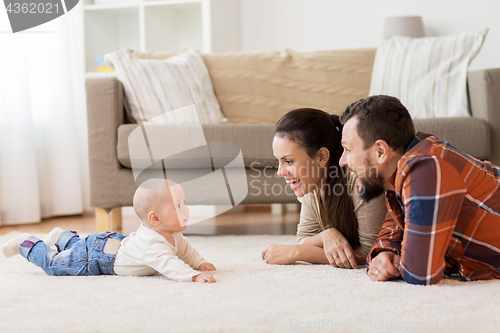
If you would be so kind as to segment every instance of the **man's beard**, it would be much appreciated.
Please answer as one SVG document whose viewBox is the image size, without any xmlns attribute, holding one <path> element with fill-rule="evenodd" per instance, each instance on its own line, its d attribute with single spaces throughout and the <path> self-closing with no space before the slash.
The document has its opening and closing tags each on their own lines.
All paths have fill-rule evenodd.
<svg viewBox="0 0 500 333">
<path fill-rule="evenodd" d="M 361 182 L 361 188 L 358 187 L 358 193 L 363 200 L 367 203 L 373 199 L 385 193 L 384 180 L 377 172 L 372 173 L 371 171 L 372 167 L 367 158 L 366 157 L 365 163 L 368 167 L 369 173 L 367 177 L 359 177 L 359 181 Z"/>
<path fill-rule="evenodd" d="M 373 176 L 371 175 L 367 177 L 360 178 L 361 186 L 361 193 L 358 187 L 358 193 L 363 200 L 367 203 L 373 199 L 379 196 L 385 192 L 384 179 L 377 175 Z"/>
</svg>

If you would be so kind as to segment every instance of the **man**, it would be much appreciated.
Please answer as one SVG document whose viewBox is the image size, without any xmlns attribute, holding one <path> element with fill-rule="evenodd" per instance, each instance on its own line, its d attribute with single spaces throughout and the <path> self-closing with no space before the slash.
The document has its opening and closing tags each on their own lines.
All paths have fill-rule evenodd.
<svg viewBox="0 0 500 333">
<path fill-rule="evenodd" d="M 459 274 L 463 280 L 491 279 L 500 278 L 500 169 L 487 161 L 480 161 L 464 153 L 447 142 L 425 133 L 415 133 L 412 120 L 407 110 L 396 97 L 384 96 L 372 96 L 352 104 L 345 110 L 340 119 L 343 125 L 342 143 L 344 151 L 340 161 L 340 166 L 347 166 L 358 175 L 358 188 L 366 202 L 385 191 L 388 212 L 378 237 L 370 252 L 367 262 L 369 267 L 368 274 L 373 281 L 385 281 L 401 276 L 407 283 L 428 285 L 437 283 L 446 275 Z"/>
</svg>

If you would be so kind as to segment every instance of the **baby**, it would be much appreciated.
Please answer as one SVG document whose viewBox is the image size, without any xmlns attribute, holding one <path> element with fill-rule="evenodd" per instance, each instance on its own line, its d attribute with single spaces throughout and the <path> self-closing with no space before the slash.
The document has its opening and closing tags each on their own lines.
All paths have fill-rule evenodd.
<svg viewBox="0 0 500 333">
<path fill-rule="evenodd" d="M 133 200 L 135 212 L 141 218 L 142 223 L 138 230 L 127 237 L 115 232 L 107 232 L 95 233 L 82 240 L 76 232 L 54 228 L 43 241 L 28 234 L 20 235 L 6 243 L 2 248 L 4 255 L 10 257 L 19 253 L 29 261 L 39 266 L 49 275 L 131 275 L 140 276 L 161 274 L 172 280 L 211 283 L 216 282 L 213 276 L 195 270 L 212 271 L 216 269 L 214 265 L 204 260 L 196 250 L 180 232 L 186 229 L 189 210 L 185 203 L 184 192 L 180 185 L 163 179 L 152 179 L 145 182 L 136 190 Z M 57 251 L 52 249 L 52 245 L 56 245 Z"/>
</svg>

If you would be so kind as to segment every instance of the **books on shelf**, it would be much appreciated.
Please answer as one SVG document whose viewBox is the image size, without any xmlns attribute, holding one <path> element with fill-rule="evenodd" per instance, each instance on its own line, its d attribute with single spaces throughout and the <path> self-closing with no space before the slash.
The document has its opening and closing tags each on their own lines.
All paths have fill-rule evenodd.
<svg viewBox="0 0 500 333">
<path fill-rule="evenodd" d="M 97 72 L 114 72 L 114 69 L 107 64 L 104 59 L 104 55 L 96 55 L 94 59 L 95 62 L 98 66 Z"/>
<path fill-rule="evenodd" d="M 114 69 L 112 67 L 108 66 L 98 66 L 98 72 L 114 72 Z"/>
</svg>

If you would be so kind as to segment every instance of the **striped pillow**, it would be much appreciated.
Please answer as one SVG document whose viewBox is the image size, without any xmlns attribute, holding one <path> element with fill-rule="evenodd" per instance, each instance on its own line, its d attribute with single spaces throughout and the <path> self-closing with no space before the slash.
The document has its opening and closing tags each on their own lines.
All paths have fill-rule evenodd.
<svg viewBox="0 0 500 333">
<path fill-rule="evenodd" d="M 470 116 L 467 95 L 467 69 L 470 62 L 478 53 L 489 29 L 485 29 L 448 36 L 423 38 L 412 38 L 400 36 L 394 36 L 384 39 L 377 51 L 375 58 L 369 95 L 385 94 L 397 97 L 406 106 L 413 118 L 458 117 Z"/>
<path fill-rule="evenodd" d="M 147 59 L 139 59 L 132 55 L 132 50 L 118 51 L 105 55 L 105 60 L 114 67 L 118 78 L 123 84 L 131 118 L 140 124 L 149 121 L 173 124 L 178 123 L 187 123 L 216 124 L 228 122 L 222 113 L 217 99 L 215 95 L 210 75 L 201 56 L 195 50 L 190 50 L 169 58 L 161 60 Z M 197 108 L 198 117 L 191 112 L 168 112 L 194 104 Z"/>
</svg>

